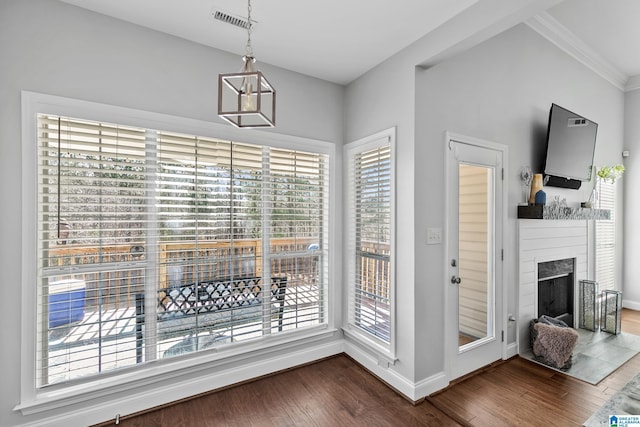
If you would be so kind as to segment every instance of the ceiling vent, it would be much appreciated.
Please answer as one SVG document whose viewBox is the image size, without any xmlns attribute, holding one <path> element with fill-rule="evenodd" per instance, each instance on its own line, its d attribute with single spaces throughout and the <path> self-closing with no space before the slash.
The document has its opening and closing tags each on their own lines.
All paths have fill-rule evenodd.
<svg viewBox="0 0 640 427">
<path fill-rule="evenodd" d="M 214 19 L 218 20 L 223 22 L 246 30 L 249 26 L 249 21 L 245 18 L 233 15 L 220 10 L 213 10 L 212 13 Z M 255 29 L 256 21 L 252 21 L 252 25 Z"/>
</svg>

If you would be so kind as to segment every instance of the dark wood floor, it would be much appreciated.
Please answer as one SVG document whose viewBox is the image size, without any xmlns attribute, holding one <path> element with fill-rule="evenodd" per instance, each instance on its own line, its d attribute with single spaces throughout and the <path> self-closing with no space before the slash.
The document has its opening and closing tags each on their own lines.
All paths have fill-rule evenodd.
<svg viewBox="0 0 640 427">
<path fill-rule="evenodd" d="M 546 368 L 524 359 L 517 357 L 497 366 L 488 368 L 481 373 L 459 382 L 442 392 L 428 398 L 429 402 L 463 425 L 482 426 L 580 426 L 602 405 L 640 371 L 640 353 L 595 386 Z M 640 336 L 640 311 L 633 311 L 624 309 L 622 331 Z"/>
<path fill-rule="evenodd" d="M 125 427 L 186 426 L 452 426 L 462 425 L 483 426 L 579 426 L 615 393 L 640 371 L 640 355 L 636 356 L 596 386 L 578 380 L 517 357 L 487 368 L 416 405 L 405 400 L 349 358 L 342 355 L 302 367 L 131 417 L 123 418 L 119 424 Z M 623 331 L 640 335 L 640 312 L 623 310 Z"/>
</svg>

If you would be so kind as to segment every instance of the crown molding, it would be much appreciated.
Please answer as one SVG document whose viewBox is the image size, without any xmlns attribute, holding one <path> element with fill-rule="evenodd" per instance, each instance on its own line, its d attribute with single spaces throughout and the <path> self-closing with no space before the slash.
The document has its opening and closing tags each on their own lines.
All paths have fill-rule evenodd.
<svg viewBox="0 0 640 427">
<path fill-rule="evenodd" d="M 619 89 L 624 91 L 628 91 L 628 85 L 629 77 L 597 53 L 547 12 L 542 12 L 525 21 L 526 24 L 559 48 L 592 70 Z M 640 76 L 637 80 L 636 88 L 640 88 Z"/>
<path fill-rule="evenodd" d="M 633 91 L 636 90 L 640 89 L 640 75 L 636 75 L 629 77 L 629 78 L 625 87 L 625 92 Z"/>
</svg>

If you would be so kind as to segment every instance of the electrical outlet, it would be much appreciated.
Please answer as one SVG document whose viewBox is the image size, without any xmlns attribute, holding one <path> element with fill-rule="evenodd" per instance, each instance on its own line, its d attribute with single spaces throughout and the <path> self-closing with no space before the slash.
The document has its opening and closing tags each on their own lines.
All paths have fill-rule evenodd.
<svg viewBox="0 0 640 427">
<path fill-rule="evenodd" d="M 442 240 L 442 229 L 440 228 L 428 228 L 427 231 L 427 239 L 426 243 L 429 245 L 437 244 L 441 244 Z"/>
</svg>

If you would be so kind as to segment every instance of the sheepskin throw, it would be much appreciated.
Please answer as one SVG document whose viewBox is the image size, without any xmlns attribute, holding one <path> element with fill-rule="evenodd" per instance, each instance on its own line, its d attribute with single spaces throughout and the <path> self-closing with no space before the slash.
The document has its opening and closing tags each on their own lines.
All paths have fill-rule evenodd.
<svg viewBox="0 0 640 427">
<path fill-rule="evenodd" d="M 533 351 L 534 355 L 541 358 L 546 363 L 559 369 L 569 367 L 572 354 L 579 336 L 578 332 L 572 328 L 552 325 L 542 322 L 538 322 L 533 325 L 535 332 L 535 338 L 533 341 Z"/>
</svg>

